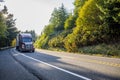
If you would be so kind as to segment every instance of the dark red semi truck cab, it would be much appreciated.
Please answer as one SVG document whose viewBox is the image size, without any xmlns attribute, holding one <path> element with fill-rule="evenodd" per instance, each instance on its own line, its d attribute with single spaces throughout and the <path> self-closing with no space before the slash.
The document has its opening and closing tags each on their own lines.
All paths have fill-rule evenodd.
<svg viewBox="0 0 120 80">
<path fill-rule="evenodd" d="M 16 49 L 22 52 L 23 51 L 29 51 L 34 52 L 35 50 L 33 43 L 32 35 L 28 33 L 21 33 L 17 35 L 16 40 Z"/>
</svg>

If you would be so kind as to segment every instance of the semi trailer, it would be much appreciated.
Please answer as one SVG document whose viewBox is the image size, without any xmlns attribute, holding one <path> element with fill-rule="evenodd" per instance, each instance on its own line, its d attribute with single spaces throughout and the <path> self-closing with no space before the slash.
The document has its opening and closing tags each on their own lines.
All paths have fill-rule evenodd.
<svg viewBox="0 0 120 80">
<path fill-rule="evenodd" d="M 33 43 L 32 35 L 29 33 L 19 33 L 16 38 L 16 49 L 22 52 L 23 51 L 27 51 L 34 52 L 35 50 Z"/>
</svg>

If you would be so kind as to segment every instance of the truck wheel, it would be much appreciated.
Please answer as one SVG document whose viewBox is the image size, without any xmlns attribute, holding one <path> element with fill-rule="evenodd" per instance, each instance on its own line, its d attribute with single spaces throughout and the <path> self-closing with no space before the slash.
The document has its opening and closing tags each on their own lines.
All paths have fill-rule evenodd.
<svg viewBox="0 0 120 80">
<path fill-rule="evenodd" d="M 18 46 L 16 46 L 16 50 L 18 50 Z"/>
<path fill-rule="evenodd" d="M 21 48 L 18 49 L 20 50 L 18 51 L 23 52 Z"/>
<path fill-rule="evenodd" d="M 34 50 L 31 51 L 34 53 Z"/>
</svg>

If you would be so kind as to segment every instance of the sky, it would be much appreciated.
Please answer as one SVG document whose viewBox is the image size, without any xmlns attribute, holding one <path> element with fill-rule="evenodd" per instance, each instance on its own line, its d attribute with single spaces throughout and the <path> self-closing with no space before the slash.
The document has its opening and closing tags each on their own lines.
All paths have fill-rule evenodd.
<svg viewBox="0 0 120 80">
<path fill-rule="evenodd" d="M 45 25 L 47 25 L 49 22 L 49 20 L 51 16 L 52 12 L 55 9 L 53 8 L 57 8 L 60 7 L 62 3 L 63 3 L 66 9 L 70 12 L 72 11 L 74 7 L 73 4 L 74 0 L 4 0 L 6 1 L 2 3 L 5 4 L 8 8 L 8 12 L 14 14 L 14 18 L 17 19 L 16 22 L 16 27 L 19 28 L 17 29 L 22 31 L 31 30 L 35 30 L 35 31 L 39 36 L 42 31 Z"/>
</svg>

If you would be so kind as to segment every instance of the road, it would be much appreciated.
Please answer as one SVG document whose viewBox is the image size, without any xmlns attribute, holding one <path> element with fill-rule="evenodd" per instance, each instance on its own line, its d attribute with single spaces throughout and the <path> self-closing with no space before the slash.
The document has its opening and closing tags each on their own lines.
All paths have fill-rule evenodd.
<svg viewBox="0 0 120 80">
<path fill-rule="evenodd" d="M 33 53 L 27 52 L 20 52 L 16 51 L 13 47 L 13 49 L 3 50 L 5 51 L 0 51 L 0 80 L 120 80 L 120 59 L 111 58 L 103 57 L 99 57 L 86 55 L 76 54 L 61 52 L 52 51 L 42 50 L 37 50 Z"/>
</svg>

